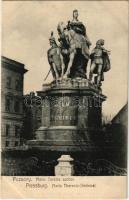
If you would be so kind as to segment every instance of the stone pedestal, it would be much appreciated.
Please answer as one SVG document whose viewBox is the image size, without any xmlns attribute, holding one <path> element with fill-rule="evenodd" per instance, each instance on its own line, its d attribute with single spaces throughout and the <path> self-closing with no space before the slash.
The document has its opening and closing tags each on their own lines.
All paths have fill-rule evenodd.
<svg viewBox="0 0 129 200">
<path fill-rule="evenodd" d="M 58 160 L 59 164 L 58 162 L 58 165 L 55 166 L 55 175 L 58 176 L 72 176 L 74 173 L 73 166 L 71 162 L 73 161 L 73 160 L 70 155 L 62 155 Z"/>
<path fill-rule="evenodd" d="M 86 79 L 68 79 L 45 85 L 43 85 L 43 90 L 38 92 L 38 96 L 42 97 L 42 125 L 36 132 L 36 140 L 32 140 L 28 142 L 29 148 L 34 148 L 46 151 L 73 152 L 76 151 L 81 151 L 91 152 L 95 151 L 99 148 L 96 144 L 96 141 L 101 131 L 102 103 L 106 98 L 97 87 L 96 85 L 92 84 Z"/>
</svg>

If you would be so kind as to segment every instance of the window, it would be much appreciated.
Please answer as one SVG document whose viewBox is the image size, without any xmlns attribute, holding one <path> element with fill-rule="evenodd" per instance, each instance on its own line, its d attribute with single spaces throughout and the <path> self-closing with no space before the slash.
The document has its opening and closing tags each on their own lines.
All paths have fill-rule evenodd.
<svg viewBox="0 0 129 200">
<path fill-rule="evenodd" d="M 19 142 L 18 144 L 18 141 L 15 141 L 15 146 L 18 146 Z"/>
<path fill-rule="evenodd" d="M 16 125 L 15 128 L 15 136 L 19 136 L 20 134 L 20 127 Z"/>
<path fill-rule="evenodd" d="M 9 145 L 9 141 L 6 141 L 6 147 L 10 146 Z"/>
<path fill-rule="evenodd" d="M 14 103 L 14 110 L 17 114 L 20 110 L 20 104 L 19 100 L 16 100 Z"/>
<path fill-rule="evenodd" d="M 11 108 L 10 110 L 11 106 L 11 101 L 9 97 L 7 98 L 6 96 L 5 103 L 5 110 L 8 112 L 10 112 Z"/>
<path fill-rule="evenodd" d="M 7 77 L 6 86 L 6 87 L 10 89 L 11 87 L 11 77 Z"/>
<path fill-rule="evenodd" d="M 21 91 L 22 89 L 22 80 L 18 79 L 20 80 L 16 80 L 15 83 L 15 88 L 17 91 Z"/>
<path fill-rule="evenodd" d="M 10 133 L 10 125 L 6 124 L 6 135 L 7 137 Z"/>
</svg>

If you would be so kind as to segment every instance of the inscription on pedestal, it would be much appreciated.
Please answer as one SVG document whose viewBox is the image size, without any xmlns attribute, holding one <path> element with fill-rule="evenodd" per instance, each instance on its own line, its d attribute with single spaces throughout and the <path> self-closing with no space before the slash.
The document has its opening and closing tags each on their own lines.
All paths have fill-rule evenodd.
<svg viewBox="0 0 129 200">
<path fill-rule="evenodd" d="M 50 99 L 50 113 L 51 113 L 50 117 L 50 121 L 52 126 L 59 126 L 63 125 L 69 126 L 76 125 L 77 121 L 78 102 L 77 101 L 75 97 L 69 96 L 57 96 L 59 97 L 54 97 Z"/>
</svg>

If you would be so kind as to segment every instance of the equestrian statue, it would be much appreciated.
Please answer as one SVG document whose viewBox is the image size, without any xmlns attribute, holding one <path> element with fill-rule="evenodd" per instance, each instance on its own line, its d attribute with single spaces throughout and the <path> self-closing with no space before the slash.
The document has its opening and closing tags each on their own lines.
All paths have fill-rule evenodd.
<svg viewBox="0 0 129 200">
<path fill-rule="evenodd" d="M 101 83 L 104 79 L 104 72 L 108 71 L 110 68 L 110 61 L 109 56 L 110 52 L 106 50 L 103 46 L 104 46 L 104 41 L 105 40 L 101 39 L 96 42 L 96 46 L 92 51 L 90 54 L 90 50 L 91 42 L 87 34 L 86 28 L 83 23 L 78 20 L 78 10 L 74 10 L 73 13 L 73 19 L 65 24 L 64 22 L 59 22 L 57 26 L 58 36 L 58 45 L 55 38 L 53 34 L 53 32 L 51 32 L 51 36 L 49 39 L 51 47 L 48 51 L 48 61 L 50 65 L 50 71 L 52 72 L 53 78 L 54 80 L 61 79 L 68 79 L 66 78 L 74 79 L 79 78 L 83 79 L 87 79 L 87 66 L 89 59 L 91 59 L 91 63 L 89 77 L 89 81 L 92 81 L 93 75 L 97 73 L 97 75 L 94 80 L 95 80 L 94 83 L 100 87 Z"/>
</svg>

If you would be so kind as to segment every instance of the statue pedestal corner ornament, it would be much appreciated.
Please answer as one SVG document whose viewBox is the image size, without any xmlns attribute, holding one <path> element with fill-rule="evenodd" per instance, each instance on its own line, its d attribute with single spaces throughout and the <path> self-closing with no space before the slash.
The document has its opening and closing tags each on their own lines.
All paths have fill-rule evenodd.
<svg viewBox="0 0 129 200">
<path fill-rule="evenodd" d="M 55 166 L 55 176 L 70 176 L 74 175 L 73 165 L 72 164 L 73 160 L 70 155 L 62 155 L 58 160 L 59 163 Z"/>
</svg>

